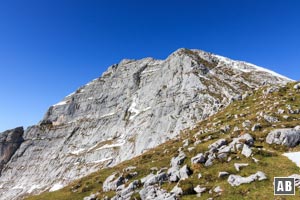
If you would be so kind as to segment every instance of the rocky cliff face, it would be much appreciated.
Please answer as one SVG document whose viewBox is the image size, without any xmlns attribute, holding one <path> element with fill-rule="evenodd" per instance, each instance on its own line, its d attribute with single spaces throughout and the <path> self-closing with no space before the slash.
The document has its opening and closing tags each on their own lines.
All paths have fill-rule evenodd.
<svg viewBox="0 0 300 200">
<path fill-rule="evenodd" d="M 15 152 L 19 147 L 24 140 L 22 136 L 24 132 L 23 128 L 21 127 L 19 127 L 14 129 L 6 131 L 0 134 L 0 176 L 2 170 L 5 165 L 10 159 Z"/>
<path fill-rule="evenodd" d="M 182 129 L 193 126 L 197 122 L 215 113 L 221 108 L 226 106 L 232 101 L 246 97 L 246 93 L 259 86 L 267 84 L 284 84 L 290 80 L 275 73 L 244 62 L 234 61 L 220 56 L 197 50 L 179 49 L 164 60 L 155 60 L 151 58 L 147 58 L 140 60 L 123 60 L 118 64 L 112 66 L 99 78 L 80 88 L 57 104 L 50 107 L 43 119 L 39 124 L 28 128 L 23 135 L 24 141 L 9 160 L 5 162 L 0 179 L 0 199 L 16 199 L 30 193 L 38 193 L 46 190 L 55 191 L 70 182 L 105 166 L 111 166 L 137 155 L 168 140 L 177 136 Z"/>
</svg>

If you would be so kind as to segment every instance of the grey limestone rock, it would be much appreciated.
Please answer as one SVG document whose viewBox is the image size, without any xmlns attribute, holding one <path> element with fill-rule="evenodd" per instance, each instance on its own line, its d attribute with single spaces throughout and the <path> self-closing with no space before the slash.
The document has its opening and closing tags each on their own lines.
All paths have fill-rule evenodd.
<svg viewBox="0 0 300 200">
<path fill-rule="evenodd" d="M 194 164 L 199 163 L 205 163 L 206 161 L 206 159 L 203 153 L 200 153 L 198 154 L 194 157 L 191 158 L 191 162 Z"/>
<path fill-rule="evenodd" d="M 261 124 L 257 123 L 258 124 L 254 124 L 251 129 L 251 131 L 256 131 L 261 129 L 262 128 Z"/>
<path fill-rule="evenodd" d="M 221 173 L 220 171 L 218 177 L 221 178 L 229 175 L 229 173 L 225 171 L 222 171 Z"/>
<path fill-rule="evenodd" d="M 249 166 L 249 164 L 247 163 L 234 163 L 234 166 L 237 171 L 241 171 L 239 170 L 243 167 Z"/>
<path fill-rule="evenodd" d="M 202 187 L 199 185 L 197 185 L 194 189 L 194 191 L 198 194 L 204 193 L 207 189 L 206 187 Z"/>
<path fill-rule="evenodd" d="M 266 138 L 266 142 L 269 144 L 275 144 L 284 145 L 290 147 L 294 147 L 300 143 L 300 130 L 296 127 L 294 128 L 276 129 L 271 131 L 267 136 Z"/>
<path fill-rule="evenodd" d="M 168 180 L 168 177 L 166 172 L 161 172 L 163 173 L 160 173 L 151 177 L 144 182 L 144 186 L 147 186 L 155 184 L 164 182 Z"/>
<path fill-rule="evenodd" d="M 252 153 L 252 151 L 250 147 L 246 144 L 244 144 L 243 147 L 241 154 L 242 154 L 247 157 L 250 157 Z"/>
<path fill-rule="evenodd" d="M 266 121 L 272 124 L 278 122 L 279 121 L 278 118 L 268 115 L 265 115 L 263 116 Z"/>
<path fill-rule="evenodd" d="M 24 132 L 23 127 L 19 127 L 11 130 L 8 130 L 2 133 L 0 133 L 0 176 L 3 166 L 7 163 L 17 150 L 23 141 L 24 141 L 23 136 L 22 138 Z"/>
<path fill-rule="evenodd" d="M 119 63 L 113 65 L 98 78 L 87 84 L 49 108 L 41 122 L 26 129 L 23 135 L 24 140 L 2 169 L 0 180 L 0 199 L 15 199 L 26 194 L 35 194 L 50 189 L 58 183 L 64 186 L 77 179 L 102 168 L 115 165 L 140 154 L 178 135 L 180 131 L 193 125 L 217 112 L 220 108 L 228 105 L 232 98 L 265 84 L 271 85 L 288 83 L 290 79 L 271 73 L 254 65 L 244 62 L 234 61 L 224 57 L 198 50 L 179 49 L 164 60 L 156 60 L 152 58 L 147 58 L 139 60 L 123 60 Z"/>
<path fill-rule="evenodd" d="M 145 187 L 142 189 L 141 189 L 139 193 L 142 200 L 154 200 L 152 199 L 159 200 L 178 200 L 178 199 L 174 193 L 173 194 L 169 193 L 165 190 L 162 189 L 157 186 L 153 185 Z"/>
<path fill-rule="evenodd" d="M 227 182 L 228 180 L 228 183 L 232 186 L 238 186 L 242 184 L 245 184 L 250 183 L 256 180 L 261 181 L 261 180 L 265 180 L 266 179 L 266 175 L 263 172 L 259 171 L 258 172 L 247 177 L 243 177 L 238 175 L 231 175 L 229 176 Z"/>
<path fill-rule="evenodd" d="M 294 85 L 293 88 L 297 90 L 299 90 L 300 88 L 300 83 L 298 83 Z"/>
</svg>

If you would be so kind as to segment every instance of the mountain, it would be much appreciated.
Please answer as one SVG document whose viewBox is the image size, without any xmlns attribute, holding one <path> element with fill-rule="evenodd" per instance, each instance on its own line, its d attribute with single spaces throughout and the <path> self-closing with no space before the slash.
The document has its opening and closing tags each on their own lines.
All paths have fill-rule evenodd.
<svg viewBox="0 0 300 200">
<path fill-rule="evenodd" d="M 43 191 L 55 191 L 77 179 L 103 168 L 114 166 L 124 161 L 139 155 L 179 135 L 181 131 L 187 128 L 192 129 L 196 124 L 223 109 L 231 103 L 245 98 L 259 87 L 267 85 L 284 85 L 292 80 L 265 69 L 245 62 L 235 61 L 213 54 L 198 50 L 179 49 L 164 60 L 156 60 L 152 58 L 147 58 L 140 60 L 123 60 L 118 64 L 113 65 L 99 78 L 94 80 L 63 99 L 62 101 L 50 107 L 39 124 L 29 127 L 13 141 L 19 142 L 13 148 L 7 147 L 7 139 L 2 139 L 0 156 L 7 155 L 1 161 L 0 191 L 1 195 L 0 199 L 17 199 L 30 194 L 37 194 Z M 9 137 L 15 130 L 7 131 Z"/>
<path fill-rule="evenodd" d="M 177 137 L 158 146 L 139 156 L 112 167 L 102 169 L 86 177 L 75 181 L 67 187 L 55 192 L 46 192 L 37 196 L 32 196 L 27 200 L 50 199 L 65 200 L 69 199 L 76 200 L 82 199 L 86 200 L 105 199 L 121 200 L 138 199 L 167 199 L 171 200 L 180 199 L 299 199 L 300 181 L 300 125 L 300 84 L 290 83 L 282 87 L 266 86 L 253 91 L 245 99 L 232 102 L 229 106 L 199 123 L 193 129 L 186 129 Z M 285 196 L 288 198 L 275 197 L 273 193 L 273 177 L 295 177 L 295 184 L 297 188 L 295 196 Z"/>
</svg>

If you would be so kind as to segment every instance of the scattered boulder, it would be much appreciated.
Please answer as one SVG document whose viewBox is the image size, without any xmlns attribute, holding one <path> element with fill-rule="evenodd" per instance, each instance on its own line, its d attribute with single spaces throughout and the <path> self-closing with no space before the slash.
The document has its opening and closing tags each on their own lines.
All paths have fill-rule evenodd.
<svg viewBox="0 0 300 200">
<path fill-rule="evenodd" d="M 217 140 L 217 141 L 213 143 L 208 146 L 210 152 L 212 152 L 216 150 L 222 146 L 225 145 L 227 145 L 227 143 L 226 139 L 221 139 Z"/>
<path fill-rule="evenodd" d="M 300 143 L 300 130 L 297 130 L 296 126 L 295 128 L 276 129 L 271 131 L 267 136 L 266 138 L 266 142 L 269 144 L 275 144 L 284 145 L 288 147 L 294 147 Z"/>
<path fill-rule="evenodd" d="M 263 118 L 268 122 L 272 124 L 278 122 L 279 122 L 278 118 L 268 115 L 264 115 Z"/>
<path fill-rule="evenodd" d="M 115 190 L 121 185 L 124 184 L 125 180 L 124 177 L 120 176 L 119 177 L 115 179 L 115 177 L 117 173 L 115 173 L 111 175 L 104 181 L 103 186 L 103 191 L 106 192 L 110 191 Z"/>
<path fill-rule="evenodd" d="M 215 187 L 213 191 L 216 193 L 220 193 L 224 190 L 220 188 L 222 187 L 218 186 L 216 188 Z"/>
<path fill-rule="evenodd" d="M 249 120 L 247 120 L 242 123 L 243 128 L 247 128 L 251 126 L 251 121 Z"/>
<path fill-rule="evenodd" d="M 194 190 L 196 193 L 201 195 L 201 193 L 203 193 L 208 189 L 206 187 L 202 187 L 199 185 L 197 185 L 194 189 Z"/>
<path fill-rule="evenodd" d="M 99 195 L 99 193 L 95 193 L 97 194 L 92 194 L 89 196 L 83 198 L 83 200 L 96 200 L 97 199 L 97 195 Z"/>
<path fill-rule="evenodd" d="M 182 195 L 183 194 L 183 190 L 179 187 L 178 186 L 177 184 L 171 191 L 171 193 L 178 195 Z"/>
<path fill-rule="evenodd" d="M 162 189 L 157 186 L 153 185 L 145 187 L 142 189 L 141 189 L 139 193 L 142 200 L 154 200 L 152 199 L 161 200 L 178 200 L 178 199 L 175 194 L 168 193 L 167 191 Z"/>
<path fill-rule="evenodd" d="M 229 176 L 227 182 L 228 180 L 228 183 L 232 186 L 238 186 L 242 184 L 250 183 L 256 180 L 260 180 L 258 181 L 264 180 L 266 179 L 266 175 L 263 172 L 259 171 L 258 172 L 247 177 L 243 177 L 238 175 L 231 175 Z"/>
<path fill-rule="evenodd" d="M 252 151 L 250 147 L 246 144 L 244 144 L 243 147 L 241 154 L 242 154 L 247 157 L 250 157 L 252 153 Z"/>
<path fill-rule="evenodd" d="M 222 171 L 221 173 L 220 171 L 218 177 L 221 178 L 222 178 L 229 175 L 229 173 L 225 171 Z"/>
<path fill-rule="evenodd" d="M 285 110 L 281 109 L 278 109 L 277 114 L 282 114 L 286 111 Z"/>
<path fill-rule="evenodd" d="M 185 153 L 182 151 L 180 151 L 178 156 L 177 157 L 173 157 L 171 160 L 171 167 L 177 167 L 181 165 L 184 161 L 186 157 Z"/>
<path fill-rule="evenodd" d="M 193 156 L 191 159 L 192 164 L 203 163 L 207 162 L 206 161 L 206 159 L 203 153 L 201 153 L 197 154 L 194 158 Z"/>
<path fill-rule="evenodd" d="M 161 173 L 160 173 L 156 175 L 152 176 L 144 182 L 144 186 L 147 186 L 155 184 L 164 182 L 168 180 L 168 178 L 167 173 L 163 172 Z"/>
<path fill-rule="evenodd" d="M 296 83 L 298 84 L 295 84 L 293 88 L 297 90 L 299 90 L 300 88 L 300 83 Z"/>
<path fill-rule="evenodd" d="M 188 166 L 186 165 L 184 165 L 179 171 L 180 179 L 183 180 L 189 177 L 192 173 L 192 172 Z"/>
<path fill-rule="evenodd" d="M 228 125 L 226 125 L 220 128 L 220 130 L 221 132 L 225 133 L 229 131 L 230 130 L 230 126 Z"/>
<path fill-rule="evenodd" d="M 262 94 L 266 95 L 279 91 L 279 88 L 277 87 L 270 87 L 268 88 L 262 92 L 264 93 Z"/>
<path fill-rule="evenodd" d="M 130 183 L 127 187 L 123 189 L 120 193 L 121 196 L 125 196 L 131 193 L 137 188 L 140 186 L 140 182 L 136 180 L 134 180 L 134 181 Z"/>
<path fill-rule="evenodd" d="M 256 131 L 261 129 L 263 127 L 258 123 L 256 124 L 254 124 L 251 129 L 251 131 Z"/>
</svg>

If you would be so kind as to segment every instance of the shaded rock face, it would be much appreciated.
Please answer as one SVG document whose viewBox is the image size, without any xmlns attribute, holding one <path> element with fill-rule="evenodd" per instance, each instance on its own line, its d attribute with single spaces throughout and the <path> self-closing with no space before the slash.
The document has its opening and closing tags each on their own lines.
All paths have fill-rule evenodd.
<svg viewBox="0 0 300 200">
<path fill-rule="evenodd" d="M 0 176 L 2 170 L 5 165 L 16 151 L 24 140 L 22 136 L 24 132 L 23 127 L 20 127 L 0 133 Z"/>
<path fill-rule="evenodd" d="M 75 93 L 68 96 L 56 105 L 51 106 L 40 123 L 27 129 L 23 134 L 24 141 L 3 169 L 0 179 L 0 199 L 16 199 L 22 195 L 38 193 L 58 184 L 65 185 L 100 168 L 117 164 L 177 136 L 182 129 L 193 126 L 197 122 L 215 113 L 221 108 L 229 104 L 232 98 L 265 84 L 284 84 L 291 80 L 248 63 L 236 61 L 198 50 L 179 49 L 164 60 L 157 60 L 150 58 L 139 60 L 124 60 L 112 66 L 99 78 L 78 89 Z"/>
</svg>

